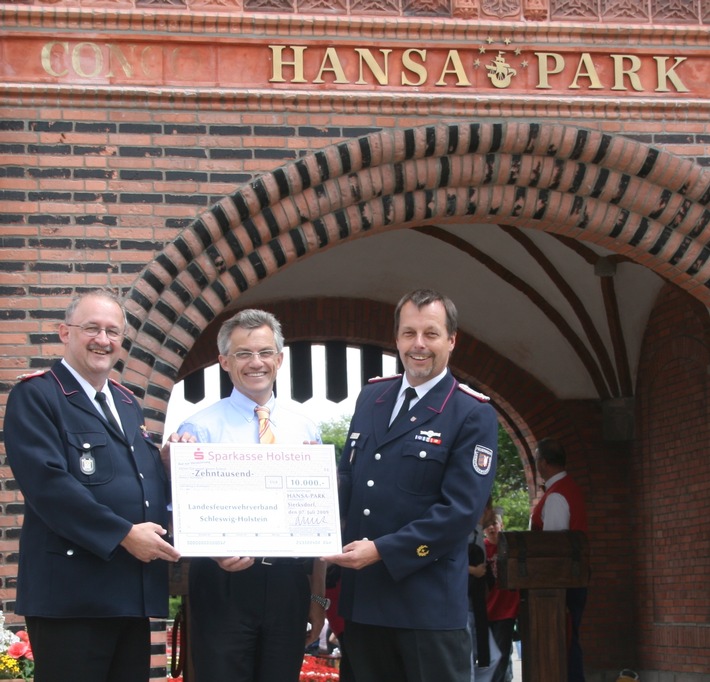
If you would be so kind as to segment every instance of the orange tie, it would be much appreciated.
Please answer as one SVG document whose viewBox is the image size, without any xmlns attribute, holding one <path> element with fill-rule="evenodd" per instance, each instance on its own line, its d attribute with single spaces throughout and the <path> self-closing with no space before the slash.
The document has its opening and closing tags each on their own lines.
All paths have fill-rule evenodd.
<svg viewBox="0 0 710 682">
<path fill-rule="evenodd" d="M 270 411 L 268 407 L 262 406 L 255 407 L 255 412 L 259 420 L 259 443 L 270 444 L 275 443 L 275 437 L 273 431 L 271 430 L 269 417 Z"/>
</svg>

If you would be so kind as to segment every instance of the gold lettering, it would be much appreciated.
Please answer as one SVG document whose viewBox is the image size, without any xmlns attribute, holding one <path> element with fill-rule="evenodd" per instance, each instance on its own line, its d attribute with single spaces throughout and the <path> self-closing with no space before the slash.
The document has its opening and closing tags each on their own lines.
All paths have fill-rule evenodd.
<svg viewBox="0 0 710 682">
<path fill-rule="evenodd" d="M 469 51 L 443 48 L 359 47 L 343 45 L 324 47 L 316 51 L 305 45 L 267 45 L 272 63 L 269 83 L 320 84 L 327 82 L 342 85 L 409 87 L 471 87 Z M 192 44 L 134 43 L 118 40 L 112 43 L 77 42 L 53 40 L 42 44 L 39 59 L 43 71 L 52 78 L 62 79 L 72 76 L 87 80 L 137 79 L 194 81 L 201 66 L 207 60 L 220 60 L 219 45 L 204 46 Z M 691 92 L 682 79 L 691 66 L 680 67 L 690 57 L 590 52 L 577 53 L 574 67 L 568 53 L 532 52 L 538 61 L 537 89 L 576 90 L 580 89 L 644 93 L 653 85 L 653 61 L 656 66 L 655 92 Z M 498 56 L 484 66 L 493 85 L 498 88 L 527 87 L 521 83 L 514 83 L 516 61 L 507 62 L 505 51 L 498 51 Z M 435 72 L 429 73 L 433 57 L 437 65 L 438 79 Z M 390 83 L 390 66 L 393 70 Z"/>
<path fill-rule="evenodd" d="M 464 68 L 457 50 L 449 50 L 446 60 L 439 79 L 436 83 L 436 85 L 447 85 L 445 78 L 446 74 L 454 74 L 457 78 L 456 86 L 470 86 L 471 84 L 465 73 Z M 450 63 L 452 68 L 449 68 Z"/>
<path fill-rule="evenodd" d="M 165 60 L 164 78 L 172 80 L 175 79 L 182 81 L 194 81 L 198 79 L 202 68 L 209 65 L 209 58 L 207 54 L 207 50 L 198 45 L 192 44 L 183 44 L 176 47 L 170 52 Z"/>
<path fill-rule="evenodd" d="M 571 84 L 569 85 L 569 89 L 579 89 L 581 86 L 577 84 L 578 78 L 588 78 L 590 82 L 589 89 L 601 89 L 603 88 L 591 56 L 589 53 L 582 53 L 580 58 L 574 78 Z M 581 70 L 583 66 L 586 70 L 585 71 Z"/>
<path fill-rule="evenodd" d="M 64 67 L 62 71 L 57 71 L 54 66 L 52 56 L 56 48 L 61 48 L 61 54 L 56 60 L 63 64 L 69 52 L 69 47 L 67 42 L 51 41 L 43 45 L 41 52 L 41 63 L 44 70 L 47 74 L 56 77 L 62 77 L 68 75 L 68 68 Z"/>
<path fill-rule="evenodd" d="M 668 92 L 669 89 L 666 83 L 669 79 L 672 82 L 677 92 L 688 92 L 689 90 L 674 71 L 678 65 L 687 59 L 686 57 L 674 57 L 675 62 L 670 68 L 666 68 L 666 63 L 670 57 L 664 57 L 654 56 L 657 66 L 657 78 L 658 86 L 655 92 Z"/>
<path fill-rule="evenodd" d="M 130 79 L 133 75 L 133 67 L 124 54 L 118 45 L 108 43 L 109 61 L 109 69 L 106 75 L 110 77 L 116 76 L 112 69 L 114 61 L 118 63 L 125 76 Z"/>
<path fill-rule="evenodd" d="M 294 75 L 290 82 L 293 83 L 305 83 L 307 82 L 304 76 L 304 54 L 307 46 L 288 46 L 270 45 L 268 46 L 272 53 L 272 75 L 268 82 L 287 82 L 282 73 L 284 66 L 289 66 L 293 67 Z M 286 61 L 283 57 L 283 51 L 288 47 L 293 53 L 293 61 Z"/>
<path fill-rule="evenodd" d="M 610 55 L 614 62 L 614 84 L 611 90 L 624 90 L 628 89 L 624 85 L 624 76 L 628 77 L 631 87 L 637 91 L 643 91 L 643 87 L 638 74 L 642 64 L 639 57 L 632 55 L 621 55 L 614 54 Z M 624 69 L 624 62 L 628 60 L 631 64 L 628 69 Z"/>
<path fill-rule="evenodd" d="M 142 75 L 145 77 L 157 80 L 159 77 L 159 69 L 157 69 L 152 73 L 156 60 L 160 60 L 162 56 L 162 51 L 156 50 L 154 46 L 148 45 L 141 50 L 139 62 Z M 157 52 L 156 58 L 152 58 L 152 52 Z"/>
<path fill-rule="evenodd" d="M 367 84 L 363 72 L 363 62 L 367 64 L 372 74 L 380 85 L 388 85 L 388 80 L 389 61 L 388 57 L 392 50 L 390 49 L 379 49 L 384 58 L 384 69 L 381 68 L 368 48 L 355 48 L 355 52 L 359 55 L 359 77 L 355 84 Z"/>
<path fill-rule="evenodd" d="M 557 74 L 561 72 L 565 65 L 565 61 L 561 54 L 555 53 L 534 53 L 538 60 L 538 83 L 536 88 L 541 89 L 550 89 L 549 76 Z M 554 65 L 550 67 L 550 60 L 552 60 Z"/>
<path fill-rule="evenodd" d="M 332 72 L 335 76 L 334 83 L 339 84 L 346 84 L 349 82 L 346 77 L 335 47 L 327 48 L 317 76 L 313 82 L 316 83 L 321 83 L 325 82 L 322 77 L 325 72 Z"/>
<path fill-rule="evenodd" d="M 180 46 L 175 47 L 167 53 L 165 61 L 165 71 L 170 79 L 176 76 L 178 72 L 177 67 L 178 60 L 181 48 Z"/>
<path fill-rule="evenodd" d="M 424 83 L 428 75 L 425 65 L 416 62 L 412 59 L 411 55 L 415 54 L 421 57 L 422 62 L 426 62 L 427 50 L 413 49 L 408 49 L 403 53 L 402 60 L 402 65 L 403 69 L 419 76 L 419 81 L 412 81 L 408 78 L 407 74 L 403 72 L 401 78 L 402 85 L 415 86 L 419 86 Z"/>
<path fill-rule="evenodd" d="M 102 72 L 104 64 L 104 58 L 100 47 L 94 43 L 88 42 L 80 42 L 72 49 L 71 56 L 71 62 L 74 72 L 82 78 L 92 79 L 97 77 Z M 83 57 L 84 48 L 88 48 L 88 55 Z"/>
</svg>

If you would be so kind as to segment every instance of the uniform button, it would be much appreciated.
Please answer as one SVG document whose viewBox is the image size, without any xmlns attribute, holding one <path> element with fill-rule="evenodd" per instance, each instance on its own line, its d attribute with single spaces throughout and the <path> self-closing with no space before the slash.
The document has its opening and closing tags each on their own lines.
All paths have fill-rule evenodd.
<svg viewBox="0 0 710 682">
<path fill-rule="evenodd" d="M 74 555 L 74 551 L 73 549 L 69 549 L 66 551 L 66 555 L 68 556 L 72 556 Z"/>
<path fill-rule="evenodd" d="M 381 455 L 380 453 L 376 453 L 374 457 L 376 461 L 381 459 Z"/>
<path fill-rule="evenodd" d="M 139 472 L 139 477 L 142 479 L 144 479 L 144 475 L 143 474 Z"/>
<path fill-rule="evenodd" d="M 363 511 L 363 515 L 365 516 L 369 516 L 371 512 L 370 511 L 369 509 L 364 509 Z"/>
<path fill-rule="evenodd" d="M 91 447 L 90 443 L 85 442 L 85 443 L 82 444 L 82 447 L 86 450 L 90 449 Z"/>
<path fill-rule="evenodd" d="M 145 506 L 148 507 L 150 506 L 150 504 L 148 500 L 145 501 Z"/>
<path fill-rule="evenodd" d="M 427 456 L 427 452 L 425 451 L 420 451 L 419 453 L 419 457 L 421 458 L 425 458 Z"/>
<path fill-rule="evenodd" d="M 368 538 L 367 537 L 363 537 L 362 540 L 364 541 L 368 541 Z"/>
<path fill-rule="evenodd" d="M 367 482 L 367 486 L 369 487 L 373 487 L 374 485 L 374 481 L 372 480 L 368 480 Z"/>
</svg>

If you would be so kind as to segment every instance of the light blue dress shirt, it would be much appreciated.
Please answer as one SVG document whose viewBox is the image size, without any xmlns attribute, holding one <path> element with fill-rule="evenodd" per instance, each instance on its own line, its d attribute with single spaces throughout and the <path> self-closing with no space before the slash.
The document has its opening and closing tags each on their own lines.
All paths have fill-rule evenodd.
<svg viewBox="0 0 710 682">
<path fill-rule="evenodd" d="M 189 417 L 177 429 L 178 434 L 189 433 L 195 436 L 198 442 L 209 443 L 258 443 L 258 419 L 254 411 L 256 403 L 233 388 L 231 395 Z M 321 443 L 321 438 L 316 424 L 304 415 L 276 400 L 273 394 L 266 405 L 270 410 L 271 427 L 277 443 L 281 445 L 311 443 Z"/>
</svg>

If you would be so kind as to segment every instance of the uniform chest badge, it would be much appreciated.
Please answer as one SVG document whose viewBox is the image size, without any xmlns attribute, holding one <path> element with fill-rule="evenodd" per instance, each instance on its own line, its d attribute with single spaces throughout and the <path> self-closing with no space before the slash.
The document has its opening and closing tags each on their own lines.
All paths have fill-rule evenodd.
<svg viewBox="0 0 710 682">
<path fill-rule="evenodd" d="M 422 430 L 419 434 L 415 435 L 415 440 L 417 440 L 438 445 L 442 443 L 441 437 L 441 433 L 432 430 L 426 431 Z"/>
<path fill-rule="evenodd" d="M 96 465 L 94 457 L 89 453 L 83 453 L 80 458 L 80 469 L 82 473 L 86 475 L 90 475 L 94 474 L 96 469 Z"/>
</svg>

